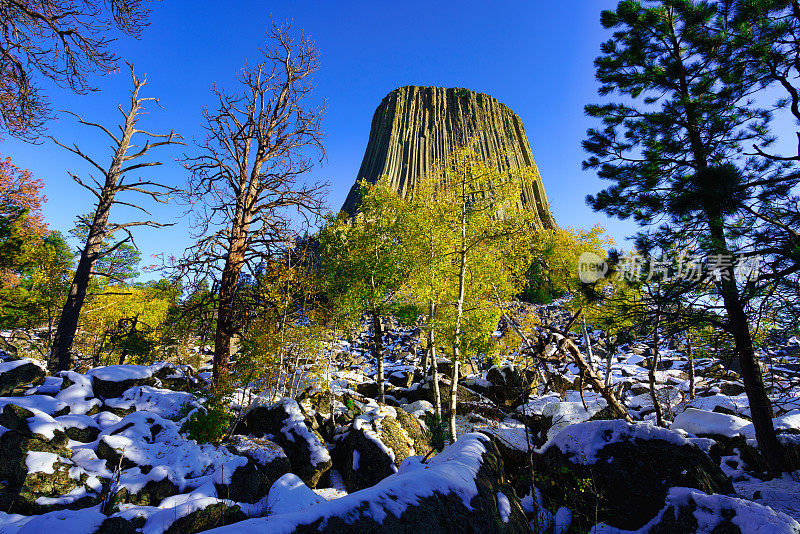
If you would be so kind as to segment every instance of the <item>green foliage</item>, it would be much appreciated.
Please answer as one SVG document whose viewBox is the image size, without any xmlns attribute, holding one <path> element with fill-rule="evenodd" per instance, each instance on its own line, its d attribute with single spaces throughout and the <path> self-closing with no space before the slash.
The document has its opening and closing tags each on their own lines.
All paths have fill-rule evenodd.
<svg viewBox="0 0 800 534">
<path fill-rule="evenodd" d="M 241 351 L 233 370 L 234 378 L 243 384 L 260 381 L 268 387 L 277 387 L 282 372 L 289 374 L 290 368 L 289 361 L 294 365 L 301 357 L 306 364 L 311 364 L 295 382 L 298 391 L 313 385 L 327 387 L 322 378 L 327 370 L 323 349 L 330 335 L 319 321 L 319 306 L 308 305 L 310 301 L 317 297 L 319 277 L 308 267 L 310 251 L 303 240 L 262 264 L 252 283 L 240 298 L 247 312 L 245 327 L 240 332 Z"/>
<path fill-rule="evenodd" d="M 440 418 L 435 414 L 429 414 L 426 418 L 426 425 L 429 431 L 430 435 L 429 441 L 436 451 L 441 452 L 447 444 L 452 438 L 448 425 L 448 421 Z"/>
<path fill-rule="evenodd" d="M 518 293 L 524 285 L 524 275 L 530 264 L 532 238 L 540 230 L 534 213 L 522 206 L 522 192 L 535 176 L 535 168 L 517 169 L 512 174 L 498 170 L 504 167 L 505 155 L 497 154 L 488 156 L 479 152 L 476 141 L 472 140 L 464 147 L 456 149 L 430 174 L 417 180 L 414 191 L 399 218 L 403 228 L 404 241 L 414 264 L 408 281 L 401 290 L 402 295 L 425 311 L 434 303 L 435 316 L 426 318 L 427 327 L 435 329 L 447 343 L 462 355 L 489 354 L 493 349 L 490 336 L 497 326 L 500 316 L 497 302 L 505 302 Z"/>
<path fill-rule="evenodd" d="M 107 284 L 119 284 L 126 283 L 138 277 L 140 273 L 137 268 L 141 260 L 141 255 L 138 249 L 126 240 L 118 241 L 107 241 L 103 242 L 101 255 L 93 267 L 93 272 L 101 276 L 93 282 L 101 287 Z M 80 216 L 76 219 L 74 227 L 70 230 L 70 234 L 79 240 L 82 249 L 87 237 L 90 224 L 94 217 L 94 211 Z M 114 225 L 110 223 L 106 226 L 110 227 Z"/>
<path fill-rule="evenodd" d="M 174 293 L 156 284 L 149 285 L 127 286 L 120 285 L 107 287 L 86 302 L 80 318 L 80 327 L 75 340 L 75 347 L 86 357 L 91 357 L 94 365 L 120 363 L 115 357 L 123 359 L 129 363 L 143 363 L 155 357 L 161 338 L 162 328 L 169 309 L 174 305 Z"/>
<path fill-rule="evenodd" d="M 217 295 L 211 292 L 207 282 L 203 281 L 196 286 L 192 288 L 188 295 L 181 301 L 170 306 L 163 324 L 163 340 L 169 349 L 169 355 L 177 360 L 198 366 L 202 365 L 202 361 L 189 361 L 190 355 L 189 349 L 195 345 L 203 346 L 210 344 L 215 328 L 215 322 L 217 303 Z M 179 298 L 182 292 L 182 286 L 175 281 L 175 299 Z M 196 356 L 201 359 L 201 352 Z"/>
<path fill-rule="evenodd" d="M 187 433 L 190 438 L 200 443 L 206 443 L 219 444 L 229 431 L 231 425 L 235 420 L 235 415 L 230 412 L 224 402 L 224 396 L 217 394 L 209 394 L 206 398 L 204 408 L 196 410 L 181 427 L 181 432 Z"/>
<path fill-rule="evenodd" d="M 14 284 L 0 288 L 0 328 L 15 328 L 22 327 L 29 328 L 44 325 L 52 326 L 57 319 L 57 314 L 62 305 L 70 284 L 72 261 L 68 246 L 59 232 L 53 232 L 41 239 L 27 241 L 23 247 L 25 258 L 25 267 L 17 271 L 18 276 Z"/>
<path fill-rule="evenodd" d="M 613 240 L 605 234 L 603 227 L 596 225 L 588 230 L 565 228 L 544 229 L 535 233 L 532 242 L 532 262 L 526 274 L 527 280 L 526 286 L 520 296 L 525 300 L 536 303 L 547 303 L 554 299 L 575 292 L 581 284 L 578 274 L 578 267 L 580 255 L 585 252 L 591 252 L 603 258 L 607 249 L 613 245 Z"/>
<path fill-rule="evenodd" d="M 48 231 L 42 217 L 42 209 L 45 199 L 41 191 L 44 182 L 33 178 L 30 172 L 22 170 L 13 165 L 10 158 L 0 159 L 0 328 L 30 328 L 45 325 L 52 326 L 58 308 L 67 290 L 71 262 L 69 251 L 61 235 L 57 232 Z"/>
<path fill-rule="evenodd" d="M 362 197 L 360 212 L 351 219 L 343 215 L 338 218 L 329 217 L 328 222 L 319 235 L 319 262 L 322 290 L 331 304 L 345 316 L 358 317 L 364 311 L 374 312 L 380 315 L 391 312 L 395 305 L 404 304 L 397 299 L 399 289 L 407 279 L 412 267 L 411 259 L 407 252 L 398 215 L 403 210 L 403 199 L 383 182 L 373 184 L 363 181 L 359 185 Z"/>
</svg>

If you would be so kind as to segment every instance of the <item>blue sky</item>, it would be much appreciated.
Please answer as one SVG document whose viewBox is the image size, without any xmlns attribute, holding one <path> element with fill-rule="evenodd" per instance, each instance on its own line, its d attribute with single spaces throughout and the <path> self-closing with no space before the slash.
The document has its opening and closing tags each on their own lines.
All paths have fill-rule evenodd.
<svg viewBox="0 0 800 534">
<path fill-rule="evenodd" d="M 327 180 L 331 185 L 329 204 L 334 211 L 339 209 L 360 167 L 374 110 L 387 93 L 401 85 L 463 87 L 492 95 L 522 117 L 556 219 L 560 226 L 587 227 L 600 222 L 619 243 L 635 230 L 631 224 L 613 220 L 586 207 L 584 198 L 605 186 L 591 173 L 580 170 L 583 154 L 580 143 L 592 122 L 583 115 L 583 105 L 598 100 L 592 63 L 608 34 L 599 25 L 600 10 L 617 4 L 607 0 L 518 1 L 406 2 L 254 1 L 207 1 L 165 0 L 154 5 L 150 26 L 139 39 L 119 39 L 114 49 L 149 78 L 142 95 L 159 97 L 163 110 L 153 106 L 139 124 L 146 129 L 161 132 L 173 129 L 185 137 L 189 146 L 152 152 L 165 163 L 150 175 L 178 187 L 184 183 L 185 173 L 175 158 L 193 152 L 192 139 L 202 137 L 200 123 L 203 106 L 213 106 L 211 84 L 235 90 L 234 75 L 245 64 L 255 62 L 271 16 L 280 21 L 288 19 L 315 39 L 322 56 L 315 95 L 327 103 L 325 120 L 327 161 L 311 173 L 310 180 Z M 5 138 L 0 151 L 44 181 L 47 201 L 44 214 L 52 229 L 68 231 L 76 215 L 88 211 L 93 197 L 70 179 L 66 172 L 87 173 L 91 170 L 76 157 L 49 142 L 33 145 Z M 119 72 L 91 78 L 100 91 L 81 96 L 45 83 L 55 109 L 69 109 L 89 120 L 112 126 L 118 121 L 117 103 L 127 99 L 130 80 L 124 64 Z M 145 262 L 155 253 L 179 254 L 190 240 L 180 205 L 156 206 L 141 199 L 159 221 L 177 223 L 168 229 L 135 232 Z M 106 162 L 111 154 L 101 133 L 78 125 L 67 115 L 49 124 L 49 133 L 64 142 L 77 142 L 82 149 Z M 111 217 L 119 222 L 138 216 L 119 208 Z"/>
</svg>

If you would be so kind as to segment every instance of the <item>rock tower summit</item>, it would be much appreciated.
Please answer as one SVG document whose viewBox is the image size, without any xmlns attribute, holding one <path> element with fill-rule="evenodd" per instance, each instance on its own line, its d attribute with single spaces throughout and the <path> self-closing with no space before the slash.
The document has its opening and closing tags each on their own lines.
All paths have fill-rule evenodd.
<svg viewBox="0 0 800 534">
<path fill-rule="evenodd" d="M 412 190 L 418 177 L 425 175 L 455 147 L 459 146 L 477 133 L 481 152 L 492 155 L 505 151 L 510 155 L 506 168 L 500 170 L 510 170 L 513 178 L 513 170 L 528 166 L 537 167 L 520 118 L 507 107 L 488 95 L 460 88 L 404 86 L 391 91 L 382 101 L 374 113 L 367 147 L 357 178 L 374 183 L 382 176 L 388 176 L 390 185 L 405 196 Z M 541 178 L 537 169 L 535 181 L 524 191 L 523 204 L 536 211 L 543 228 L 555 227 Z M 354 183 L 342 207 L 343 212 L 354 213 L 360 199 Z"/>
</svg>

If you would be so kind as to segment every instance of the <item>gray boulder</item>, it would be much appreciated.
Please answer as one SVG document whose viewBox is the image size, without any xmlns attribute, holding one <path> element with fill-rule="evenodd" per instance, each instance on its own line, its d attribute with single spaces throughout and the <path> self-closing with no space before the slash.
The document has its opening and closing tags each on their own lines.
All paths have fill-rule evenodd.
<svg viewBox="0 0 800 534">
<path fill-rule="evenodd" d="M 321 436 L 311 428 L 312 424 L 306 421 L 305 414 L 294 399 L 285 398 L 269 406 L 258 406 L 250 410 L 235 430 L 235 434 L 263 437 L 278 444 L 286 454 L 291 465 L 291 471 L 297 475 L 310 487 L 315 487 L 324 473 L 330 469 L 332 462 L 325 443 Z"/>
<path fill-rule="evenodd" d="M 756 503 L 722 495 L 710 495 L 688 488 L 676 487 L 670 489 L 667 496 L 666 504 L 659 514 L 642 529 L 649 534 L 670 534 L 680 532 L 710 532 L 723 534 L 747 534 L 751 532 L 763 532 L 773 534 L 800 534 L 800 523 L 786 514 L 774 511 L 770 508 Z"/>
<path fill-rule="evenodd" d="M 231 443 L 227 447 L 232 453 L 243 456 L 249 459 L 246 465 L 237 467 L 232 476 L 229 485 L 217 485 L 217 493 L 220 497 L 239 502 L 255 503 L 267 495 L 274 482 L 291 470 L 291 465 L 288 458 L 281 447 L 270 440 L 241 436 L 234 436 Z"/>
<path fill-rule="evenodd" d="M 238 524 L 219 528 L 212 531 L 218 534 L 230 534 L 247 531 L 314 533 L 369 532 L 375 534 L 530 533 L 531 529 L 514 491 L 505 479 L 502 461 L 491 439 L 479 434 L 468 434 L 460 437 L 457 442 L 423 464 L 418 457 L 407 458 L 397 472 L 376 485 L 331 501 L 325 501 L 298 511 L 248 520 Z"/>
<path fill-rule="evenodd" d="M 21 395 L 29 384 L 35 384 L 43 381 L 46 373 L 42 367 L 30 360 L 26 359 L 20 359 L 0 362 L 0 396 L 4 396 Z"/>
<path fill-rule="evenodd" d="M 528 397 L 533 389 L 539 384 L 538 375 L 532 370 L 519 369 L 512 365 L 499 366 L 495 365 L 488 370 L 486 378 L 490 385 L 487 392 L 487 396 L 500 405 L 506 407 L 514 409 L 527 401 Z"/>
<path fill-rule="evenodd" d="M 675 432 L 645 424 L 630 424 L 620 420 L 599 420 L 570 425 L 562 430 L 544 446 L 541 454 L 534 458 L 534 483 L 543 495 L 545 504 L 549 508 L 568 507 L 573 513 L 573 525 L 580 530 L 585 530 L 594 525 L 597 519 L 617 528 L 636 530 L 652 519 L 662 507 L 669 488 L 678 486 L 694 488 L 705 493 L 733 493 L 733 486 L 718 465 L 701 449 Z"/>
<path fill-rule="evenodd" d="M 111 365 L 109 366 L 93 368 L 85 374 L 92 379 L 92 386 L 95 396 L 103 399 L 116 398 L 121 397 L 124 392 L 128 389 L 135 386 L 154 385 L 156 381 L 151 368 L 147 366 L 131 365 Z"/>
<path fill-rule="evenodd" d="M 403 460 L 410 456 L 426 454 L 430 448 L 427 438 L 418 421 L 402 409 L 375 405 L 364 413 L 355 418 L 346 432 L 337 439 L 335 456 L 338 470 L 341 475 L 349 492 L 357 491 L 374 485 L 397 471 Z"/>
</svg>

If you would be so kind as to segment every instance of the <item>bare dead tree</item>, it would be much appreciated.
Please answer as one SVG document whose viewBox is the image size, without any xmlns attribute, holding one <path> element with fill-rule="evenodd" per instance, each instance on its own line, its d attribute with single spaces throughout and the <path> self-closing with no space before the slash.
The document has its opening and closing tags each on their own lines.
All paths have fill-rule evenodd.
<svg viewBox="0 0 800 534">
<path fill-rule="evenodd" d="M 537 330 L 535 340 L 523 332 L 516 320 L 508 314 L 498 298 L 496 302 L 504 320 L 509 324 L 523 343 L 523 353 L 527 356 L 531 356 L 546 368 L 547 363 L 560 364 L 565 361 L 569 361 L 577 366 L 580 372 L 581 392 L 584 382 L 604 398 L 616 416 L 628 422 L 632 422 L 630 415 L 618 396 L 589 363 L 576 344 L 569 336 L 569 331 L 571 327 L 582 313 L 581 308 L 560 328 L 543 322 Z M 554 339 L 557 344 L 555 352 L 548 355 L 545 349 L 551 342 L 543 332 L 548 331 L 558 335 Z"/>
<path fill-rule="evenodd" d="M 313 167 L 312 154 L 324 158 L 321 124 L 323 108 L 312 106 L 312 76 L 318 69 L 318 52 L 306 36 L 293 37 L 289 26 L 273 23 L 264 46 L 260 50 L 263 59 L 254 66 L 244 67 L 236 79 L 242 90 L 232 93 L 213 87 L 217 109 L 204 111 L 206 139 L 198 144 L 200 155 L 185 158 L 184 165 L 189 172 L 188 186 L 183 197 L 192 207 L 195 243 L 177 263 L 181 271 L 197 278 L 214 278 L 219 293 L 213 371 L 215 386 L 227 373 L 231 351 L 231 339 L 238 330 L 234 307 L 237 288 L 243 271 L 256 272 L 258 265 L 290 241 L 297 217 L 307 220 L 321 214 L 326 184 L 301 182 L 301 177 Z"/>
<path fill-rule="evenodd" d="M 93 218 L 88 223 L 88 233 L 59 322 L 51 353 L 51 364 L 62 370 L 68 369 L 72 363 L 71 349 L 78 323 L 79 315 L 85 299 L 90 278 L 94 273 L 93 268 L 97 260 L 110 254 L 125 242 L 135 245 L 130 228 L 145 226 L 157 228 L 169 225 L 151 220 L 132 221 L 123 223 L 109 223 L 110 209 L 115 205 L 124 205 L 141 211 L 150 217 L 149 212 L 137 203 L 116 198 L 118 194 L 128 192 L 142 194 L 156 202 L 166 203 L 175 189 L 143 177 L 126 183 L 125 179 L 130 173 L 162 164 L 161 162 L 140 160 L 152 149 L 163 145 L 182 144 L 181 136 L 172 131 L 166 134 L 156 134 L 137 128 L 137 123 L 144 110 L 145 102 L 152 101 L 158 105 L 158 100 L 151 97 L 140 97 L 139 92 L 146 83 L 146 77 L 140 78 L 135 75 L 133 66 L 129 64 L 133 84 L 130 100 L 130 106 L 126 112 L 121 104 L 117 107 L 125 119 L 118 125 L 118 134 L 99 124 L 86 121 L 75 115 L 80 124 L 97 128 L 111 138 L 113 154 L 109 165 L 105 167 L 86 154 L 75 144 L 69 146 L 51 137 L 56 144 L 81 157 L 99 171 L 102 182 L 90 175 L 91 182 L 70 172 L 73 180 L 91 192 L 97 199 Z M 117 241 L 113 246 L 104 250 L 103 241 L 120 231 L 127 236 Z M 134 136 L 140 135 L 147 138 L 142 146 L 134 144 Z"/>
<path fill-rule="evenodd" d="M 91 73 L 108 73 L 116 68 L 118 59 L 110 48 L 114 38 L 111 31 L 113 27 L 136 38 L 147 24 L 149 10 L 145 4 L 151 0 L 1 0 L 0 5 L 0 128 L 18 137 L 33 139 L 50 114 L 50 103 L 37 81 L 39 75 L 81 94 L 94 89 L 86 77 Z"/>
</svg>

